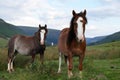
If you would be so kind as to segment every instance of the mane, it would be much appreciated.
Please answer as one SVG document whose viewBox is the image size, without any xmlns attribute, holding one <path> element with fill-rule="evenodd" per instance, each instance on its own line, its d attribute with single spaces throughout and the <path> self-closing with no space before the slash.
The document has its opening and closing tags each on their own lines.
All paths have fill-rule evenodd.
<svg viewBox="0 0 120 80">
<path fill-rule="evenodd" d="M 38 31 L 34 33 L 34 37 L 37 42 L 39 43 L 40 39 L 39 36 L 39 32 Z"/>
<path fill-rule="evenodd" d="M 72 17 L 70 24 L 70 26 L 67 39 L 67 45 L 69 46 L 70 45 L 72 41 L 76 36 L 74 32 L 74 28 L 73 25 L 74 27 L 74 22 L 73 22 L 75 18 L 76 17 Z"/>
</svg>

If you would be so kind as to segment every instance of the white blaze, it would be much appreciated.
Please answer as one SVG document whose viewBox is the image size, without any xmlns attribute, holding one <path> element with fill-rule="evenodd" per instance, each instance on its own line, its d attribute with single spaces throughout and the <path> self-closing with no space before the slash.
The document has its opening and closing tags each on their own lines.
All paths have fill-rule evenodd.
<svg viewBox="0 0 120 80">
<path fill-rule="evenodd" d="M 83 36 L 83 26 L 81 21 L 84 19 L 81 17 L 79 17 L 77 21 L 78 26 L 77 31 L 77 39 L 78 37 L 79 41 L 82 40 Z"/>
<path fill-rule="evenodd" d="M 42 35 L 40 35 L 41 39 L 40 43 L 43 45 L 44 43 L 44 38 L 45 30 L 41 30 L 40 34 Z"/>
</svg>

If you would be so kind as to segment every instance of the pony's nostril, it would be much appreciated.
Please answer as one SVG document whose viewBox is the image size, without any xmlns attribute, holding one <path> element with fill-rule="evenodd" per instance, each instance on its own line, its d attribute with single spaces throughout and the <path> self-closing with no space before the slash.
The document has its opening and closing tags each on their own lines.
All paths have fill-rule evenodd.
<svg viewBox="0 0 120 80">
<path fill-rule="evenodd" d="M 82 42 L 82 38 L 81 40 L 78 42 Z"/>
</svg>

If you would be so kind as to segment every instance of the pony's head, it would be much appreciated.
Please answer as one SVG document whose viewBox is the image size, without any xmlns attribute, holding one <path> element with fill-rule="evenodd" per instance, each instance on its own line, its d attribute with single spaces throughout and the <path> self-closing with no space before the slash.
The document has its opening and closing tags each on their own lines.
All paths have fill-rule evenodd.
<svg viewBox="0 0 120 80">
<path fill-rule="evenodd" d="M 80 13 L 76 13 L 74 10 L 72 11 L 73 17 L 70 24 L 71 24 L 70 27 L 70 31 L 73 31 L 74 36 L 78 42 L 80 42 L 84 40 L 85 26 L 87 22 L 86 14 L 86 10 L 85 9 L 82 13 L 82 10 Z"/>
<path fill-rule="evenodd" d="M 47 29 L 47 25 L 45 23 L 45 26 L 43 26 L 39 25 L 40 38 L 40 44 L 43 45 L 45 44 L 46 35 L 48 31 Z"/>
<path fill-rule="evenodd" d="M 39 29 L 35 34 L 38 39 L 40 43 L 40 45 L 45 45 L 45 41 L 47 32 L 48 32 L 46 23 L 45 26 L 41 26 L 39 23 Z"/>
</svg>

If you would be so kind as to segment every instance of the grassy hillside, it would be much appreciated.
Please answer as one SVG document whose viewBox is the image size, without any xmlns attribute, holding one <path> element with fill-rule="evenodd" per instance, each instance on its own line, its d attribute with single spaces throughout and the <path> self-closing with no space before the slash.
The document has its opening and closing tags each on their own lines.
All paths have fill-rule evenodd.
<svg viewBox="0 0 120 80">
<path fill-rule="evenodd" d="M 0 20 L 0 37 L 7 38 L 8 38 L 16 34 L 23 34 L 24 32 L 19 28 L 11 24 L 7 23 L 1 19 Z"/>
<path fill-rule="evenodd" d="M 92 58 L 99 59 L 107 59 L 120 58 L 120 41 L 114 41 L 116 42 L 106 43 L 100 45 L 92 46 L 88 46 L 87 49 L 87 56 L 88 54 L 90 58 L 91 55 Z"/>
<path fill-rule="evenodd" d="M 98 41 L 90 43 L 89 45 L 93 45 L 106 43 L 111 42 L 120 41 L 120 32 L 116 32 L 116 33 L 109 35 L 102 39 Z"/>
<path fill-rule="evenodd" d="M 0 80 L 36 80 L 67 80 L 69 79 L 67 77 L 67 66 L 64 62 L 64 59 L 62 62 L 62 72 L 63 73 L 59 74 L 56 73 L 58 68 L 58 54 L 57 47 L 55 46 L 51 47 L 47 47 L 46 51 L 45 52 L 45 58 L 43 67 L 40 63 L 39 59 L 39 55 L 37 55 L 34 63 L 32 64 L 30 63 L 31 57 L 29 56 L 25 56 L 17 55 L 17 56 L 14 63 L 15 72 L 14 72 L 10 74 L 6 71 L 7 67 L 7 48 L 0 48 Z M 91 46 L 87 47 L 86 54 L 83 65 L 83 80 L 120 80 L 120 75 L 119 77 L 120 71 L 120 41 L 116 41 L 118 42 L 114 42 L 100 45 L 95 46 Z M 79 76 L 78 72 L 78 58 L 76 57 L 75 59 L 75 56 L 73 60 L 74 64 L 73 72 L 75 76 L 70 79 L 69 80 L 76 80 L 80 80 L 78 76 Z"/>
<path fill-rule="evenodd" d="M 92 45 L 90 44 L 95 43 L 99 41 L 100 41 L 106 37 L 107 36 L 97 36 L 99 37 L 87 38 L 86 39 L 87 45 Z"/>
<path fill-rule="evenodd" d="M 0 49 L 2 47 L 6 47 L 8 42 L 9 41 L 3 38 L 0 38 Z"/>
<path fill-rule="evenodd" d="M 109 42 L 120 41 L 120 32 L 117 32 L 108 36 L 99 42 L 107 43 L 105 42 Z"/>
<path fill-rule="evenodd" d="M 16 26 L 18 27 L 24 31 L 26 35 L 33 36 L 36 31 L 37 33 L 38 27 L 34 27 L 22 26 Z"/>
</svg>

